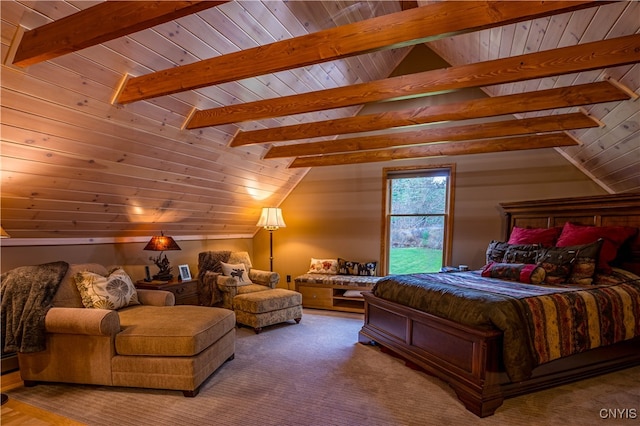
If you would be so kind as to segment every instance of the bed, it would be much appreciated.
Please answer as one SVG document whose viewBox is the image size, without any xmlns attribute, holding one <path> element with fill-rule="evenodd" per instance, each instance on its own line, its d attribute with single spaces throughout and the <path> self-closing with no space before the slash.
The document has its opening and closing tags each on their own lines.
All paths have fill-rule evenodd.
<svg viewBox="0 0 640 426">
<path fill-rule="evenodd" d="M 616 293 L 606 289 L 623 284 L 629 292 L 634 310 L 638 312 L 638 277 L 640 273 L 640 237 L 636 231 L 619 247 L 610 263 L 613 267 L 607 274 L 600 274 L 593 283 L 577 281 L 580 285 L 554 284 L 535 285 L 488 277 L 480 271 L 453 273 L 429 274 L 443 289 L 439 294 L 461 293 L 474 294 L 476 299 L 498 299 L 490 309 L 480 310 L 482 321 L 474 322 L 466 318 L 450 317 L 440 302 L 416 303 L 435 290 L 426 276 L 390 276 L 377 283 L 372 292 L 363 293 L 365 304 L 364 324 L 359 334 L 360 343 L 381 345 L 383 349 L 403 358 L 409 366 L 418 368 L 447 382 L 467 409 L 480 417 L 490 416 L 508 398 L 640 364 L 640 321 L 626 314 L 627 335 L 599 342 L 571 342 L 565 351 L 545 353 L 543 346 L 537 347 L 534 339 L 528 340 L 528 351 L 533 361 L 513 349 L 514 336 L 528 333 L 534 337 L 537 320 L 525 319 L 531 312 L 521 306 L 529 304 L 535 308 L 535 295 L 525 294 L 526 303 L 516 302 L 515 315 L 520 315 L 520 322 L 504 317 L 504 310 L 514 310 L 515 291 L 539 291 L 543 297 L 574 297 L 573 291 L 588 292 L 598 289 L 603 293 Z M 555 229 L 559 231 L 566 226 L 583 226 L 640 228 L 640 194 L 617 194 L 601 196 L 505 203 L 500 204 L 505 220 L 505 243 L 513 231 Z M 386 286 L 413 287 L 414 280 L 426 295 L 392 296 L 395 290 L 385 293 Z M 481 287 L 489 285 L 491 279 L 502 284 L 502 289 L 485 296 Z M 463 311 L 473 318 L 473 309 L 463 305 Z M 463 290 L 450 290 L 457 280 Z M 455 306 L 459 302 L 454 298 L 444 301 Z M 546 273 L 553 275 L 552 268 Z"/>
</svg>

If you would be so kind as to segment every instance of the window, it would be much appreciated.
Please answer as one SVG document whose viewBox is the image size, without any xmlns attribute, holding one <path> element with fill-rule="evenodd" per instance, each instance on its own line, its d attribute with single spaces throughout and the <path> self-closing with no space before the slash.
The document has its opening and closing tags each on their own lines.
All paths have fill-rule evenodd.
<svg viewBox="0 0 640 426">
<path fill-rule="evenodd" d="M 436 272 L 450 260 L 450 243 L 452 220 L 453 179 L 454 165 L 447 165 L 428 168 L 420 168 L 384 169 L 384 177 L 386 190 L 382 192 L 385 211 L 383 236 L 384 240 L 382 244 L 383 252 L 381 258 L 385 260 L 385 270 L 387 274 L 396 274 Z"/>
</svg>

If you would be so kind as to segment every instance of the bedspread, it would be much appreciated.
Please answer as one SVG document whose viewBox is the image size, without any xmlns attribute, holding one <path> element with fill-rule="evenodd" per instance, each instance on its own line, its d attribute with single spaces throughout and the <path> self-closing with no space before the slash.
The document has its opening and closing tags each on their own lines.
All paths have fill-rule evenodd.
<svg viewBox="0 0 640 426">
<path fill-rule="evenodd" d="M 483 277 L 478 270 L 472 272 L 399 275 L 394 275 L 381 279 L 372 290 L 376 296 L 439 316 L 469 326 L 491 329 L 500 329 L 503 333 L 503 363 L 511 381 L 516 382 L 529 378 L 533 369 L 542 363 L 597 347 L 640 336 L 640 279 L 632 274 L 621 271 L 614 272 L 614 277 L 603 280 L 606 284 L 587 287 L 536 285 Z"/>
</svg>

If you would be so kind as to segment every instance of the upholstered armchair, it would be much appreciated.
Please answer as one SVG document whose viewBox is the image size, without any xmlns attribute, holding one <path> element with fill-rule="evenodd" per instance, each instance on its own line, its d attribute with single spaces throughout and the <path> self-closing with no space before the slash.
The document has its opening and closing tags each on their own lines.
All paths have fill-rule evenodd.
<svg viewBox="0 0 640 426">
<path fill-rule="evenodd" d="M 233 299 L 236 295 L 275 289 L 279 281 L 279 273 L 261 270 L 253 268 L 249 254 L 245 252 L 217 251 L 208 251 L 199 253 L 198 272 L 198 292 L 200 305 L 211 306 L 219 305 L 228 309 L 233 309 Z M 247 272 L 250 283 L 240 281 L 231 276 L 225 276 L 222 267 L 222 263 L 233 264 L 243 264 Z"/>
</svg>

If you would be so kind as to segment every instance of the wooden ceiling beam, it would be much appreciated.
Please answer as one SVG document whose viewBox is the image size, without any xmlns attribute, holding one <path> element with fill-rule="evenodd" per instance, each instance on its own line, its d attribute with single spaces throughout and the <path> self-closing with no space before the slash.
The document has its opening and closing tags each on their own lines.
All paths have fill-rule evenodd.
<svg viewBox="0 0 640 426">
<path fill-rule="evenodd" d="M 372 102 L 435 94 L 466 88 L 472 88 L 507 83 L 629 64 L 640 62 L 640 33 L 627 36 L 500 59 L 422 72 L 348 86 L 223 107 L 196 111 L 185 128 L 192 129 L 290 115 L 364 104 Z"/>
<path fill-rule="evenodd" d="M 301 157 L 296 158 L 289 167 L 294 168 L 299 168 L 389 161 L 395 160 L 444 156 L 488 153 L 521 150 L 548 148 L 579 145 L 575 139 L 563 132 L 538 135 L 533 135 L 513 137 L 491 140 L 481 140 L 438 143 L 426 145 L 379 150 Z"/>
<path fill-rule="evenodd" d="M 66 17 L 34 29 L 24 32 L 13 61 L 14 65 L 24 67 L 105 42 L 198 12 L 228 2 L 226 1 L 106 1 Z"/>
<path fill-rule="evenodd" d="M 341 139 L 311 143 L 275 146 L 266 153 L 265 158 L 295 157 L 379 149 L 438 142 L 462 141 L 467 140 L 492 138 L 586 128 L 599 127 L 599 122 L 581 112 L 566 114 L 517 119 L 438 128 L 426 128 L 416 131 L 410 131 Z"/>
<path fill-rule="evenodd" d="M 390 14 L 256 47 L 129 79 L 118 96 L 116 102 L 123 104 L 257 76 L 387 49 L 418 44 L 453 35 L 466 33 L 559 13 L 597 6 L 599 1 L 527 1 L 439 2 Z"/>
<path fill-rule="evenodd" d="M 390 111 L 382 113 L 372 114 L 286 126 L 249 131 L 238 130 L 229 144 L 232 147 L 269 142 L 299 140 L 326 136 L 382 130 L 397 127 L 409 126 L 439 122 L 492 117 L 496 116 L 554 109 L 630 99 L 632 94 L 607 80 L 599 82 L 496 97 L 477 99 L 449 104 L 429 106 L 408 110 Z"/>
</svg>

